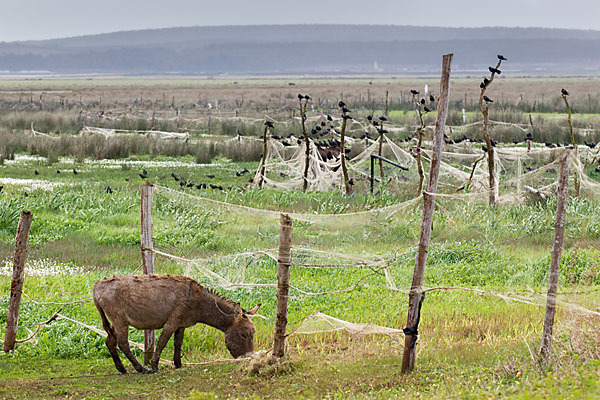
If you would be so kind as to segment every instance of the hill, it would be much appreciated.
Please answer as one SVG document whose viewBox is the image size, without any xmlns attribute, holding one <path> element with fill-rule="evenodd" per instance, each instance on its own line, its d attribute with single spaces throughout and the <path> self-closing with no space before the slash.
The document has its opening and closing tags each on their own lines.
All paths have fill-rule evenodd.
<svg viewBox="0 0 600 400">
<path fill-rule="evenodd" d="M 424 74 L 438 71 L 442 52 L 455 52 L 454 71 L 469 73 L 486 69 L 498 53 L 506 54 L 510 61 L 506 67 L 518 73 L 595 73 L 600 62 L 600 31 L 535 28 L 512 28 L 500 27 L 466 28 L 357 25 L 261 25 L 257 26 L 232 26 L 169 28 L 119 32 L 49 40 L 0 43 L 0 70 L 10 73 L 25 71 L 45 71 L 56 74 L 276 74 L 361 73 Z"/>
</svg>

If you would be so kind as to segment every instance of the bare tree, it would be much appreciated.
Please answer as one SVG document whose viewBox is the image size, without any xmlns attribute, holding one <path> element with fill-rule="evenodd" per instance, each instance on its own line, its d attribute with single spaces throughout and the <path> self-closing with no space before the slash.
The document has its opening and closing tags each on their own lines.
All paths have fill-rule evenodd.
<svg viewBox="0 0 600 400">
<path fill-rule="evenodd" d="M 487 89 L 491 84 L 497 74 L 500 75 L 501 73 L 500 67 L 503 60 L 507 60 L 503 55 L 497 55 L 498 61 L 495 67 L 489 67 L 490 77 L 483 80 L 480 85 L 481 89 L 479 103 L 483 118 L 483 131 L 486 144 L 488 159 L 489 185 L 489 205 L 496 206 L 496 184 L 495 177 L 494 154 L 494 145 L 489 135 L 488 125 L 489 121 L 489 104 L 494 101 L 485 95 Z"/>
</svg>

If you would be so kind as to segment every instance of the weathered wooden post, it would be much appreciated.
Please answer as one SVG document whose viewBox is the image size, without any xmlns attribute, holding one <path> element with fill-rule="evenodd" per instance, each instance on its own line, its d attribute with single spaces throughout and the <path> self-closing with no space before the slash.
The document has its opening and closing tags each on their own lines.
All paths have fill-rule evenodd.
<svg viewBox="0 0 600 400">
<path fill-rule="evenodd" d="M 145 274 L 154 274 L 154 269 L 153 236 L 152 235 L 152 215 L 153 185 L 147 181 L 141 188 L 141 249 L 143 272 Z M 144 337 L 144 364 L 149 364 L 153 355 L 155 343 L 155 334 L 154 330 L 145 330 Z"/>
<path fill-rule="evenodd" d="M 559 172 L 557 198 L 557 206 L 554 239 L 550 266 L 547 299 L 542 337 L 540 349 L 540 361 L 545 363 L 550 351 L 554 320 L 556 309 L 556 301 L 559 270 L 563 245 L 568 187 L 568 180 L 569 172 L 568 161 L 570 150 L 566 148 L 560 157 L 559 164 Z"/>
<path fill-rule="evenodd" d="M 425 267 L 431 232 L 434 207 L 434 196 L 436 192 L 440 165 L 444 131 L 448 107 L 448 100 L 451 65 L 453 54 L 443 55 L 442 72 L 438 104 L 438 110 L 434 135 L 434 141 L 431 161 L 430 174 L 426 192 L 423 193 L 424 203 L 422 220 L 420 228 L 420 236 L 409 300 L 407 323 L 404 329 L 405 337 L 405 343 L 401 373 L 411 372 L 414 367 L 416 352 L 416 344 L 418 336 L 418 328 L 421 307 L 424 297 L 422 289 Z"/>
<path fill-rule="evenodd" d="M 280 227 L 278 257 L 278 276 L 277 299 L 277 309 L 275 331 L 273 349 L 273 356 L 278 357 L 283 357 L 285 350 L 285 344 L 287 320 L 289 285 L 290 274 L 289 269 L 291 261 L 292 220 L 287 214 L 281 214 L 280 219 Z"/>
<path fill-rule="evenodd" d="M 32 221 L 32 213 L 26 210 L 21 212 L 15 242 L 15 246 L 13 264 L 13 271 L 7 318 L 7 321 L 3 351 L 8 352 L 14 349 L 17 331 L 21 297 L 24 280 L 24 270 L 27 253 L 27 245 L 29 232 Z"/>
</svg>

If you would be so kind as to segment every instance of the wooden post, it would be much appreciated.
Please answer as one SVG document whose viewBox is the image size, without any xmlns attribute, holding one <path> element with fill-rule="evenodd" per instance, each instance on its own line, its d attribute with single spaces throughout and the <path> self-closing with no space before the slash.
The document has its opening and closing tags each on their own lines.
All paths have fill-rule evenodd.
<svg viewBox="0 0 600 400">
<path fill-rule="evenodd" d="M 556 309 L 556 300 L 560 261 L 563 247 L 567 198 L 568 192 L 568 180 L 569 172 L 568 161 L 570 150 L 566 148 L 560 157 L 559 166 L 559 173 L 557 197 L 557 206 L 555 227 L 553 247 L 551 257 L 546 307 L 542 337 L 540 349 L 540 361 L 544 362 L 547 358 L 550 351 L 554 320 Z"/>
<path fill-rule="evenodd" d="M 13 272 L 7 317 L 7 321 L 3 351 L 8 352 L 14 349 L 17 331 L 21 297 L 24 280 L 24 270 L 27 253 L 27 245 L 29 232 L 32 221 L 32 213 L 26 210 L 21 212 L 15 242 L 15 246 L 13 264 Z"/>
<path fill-rule="evenodd" d="M 291 258 L 292 218 L 285 214 L 281 214 L 280 219 L 280 227 L 278 257 L 278 277 L 277 300 L 277 309 L 275 331 L 273 349 L 273 356 L 278 357 L 283 357 L 285 350 L 285 344 L 288 306 L 289 280 L 290 277 L 289 268 Z"/>
<path fill-rule="evenodd" d="M 143 272 L 145 275 L 154 273 L 154 254 L 152 251 L 153 247 L 152 224 L 152 199 L 153 185 L 148 182 L 141 187 L 141 249 Z M 153 356 L 155 341 L 155 334 L 154 330 L 145 330 L 144 337 L 144 364 L 149 364 Z"/>
<path fill-rule="evenodd" d="M 424 277 L 425 266 L 431 233 L 434 204 L 434 198 L 432 194 L 436 194 L 443 142 L 443 137 L 448 108 L 449 88 L 451 65 L 453 54 L 443 55 L 442 70 L 438 104 L 438 110 L 434 135 L 434 141 L 431 162 L 430 174 L 426 193 L 423 193 L 424 201 L 423 215 L 420 230 L 420 236 L 411 289 L 409 296 L 409 305 L 406 328 L 404 328 L 405 342 L 401 373 L 411 372 L 414 367 L 421 307 L 424 297 L 422 290 L 422 284 Z"/>
</svg>

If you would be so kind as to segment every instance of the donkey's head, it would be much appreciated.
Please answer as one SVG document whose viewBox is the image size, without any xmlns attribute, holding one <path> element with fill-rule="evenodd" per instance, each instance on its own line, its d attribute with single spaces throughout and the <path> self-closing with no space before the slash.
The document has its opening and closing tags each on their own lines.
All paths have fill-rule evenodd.
<svg viewBox="0 0 600 400">
<path fill-rule="evenodd" d="M 236 314 L 233 325 L 225 332 L 225 344 L 231 355 L 235 358 L 249 356 L 254 353 L 254 340 L 255 327 L 250 318 L 255 315 L 260 305 L 260 304 L 248 311 L 243 310 L 240 306 L 236 306 Z"/>
</svg>

